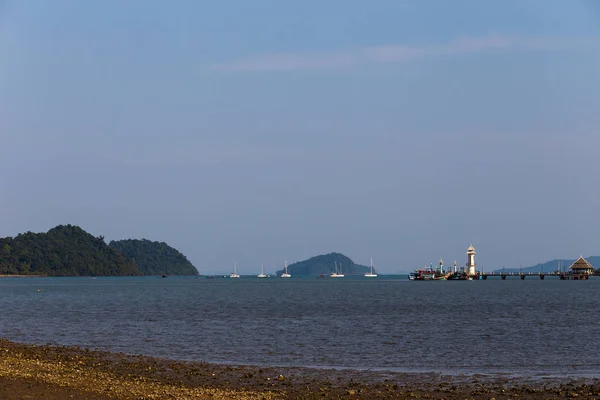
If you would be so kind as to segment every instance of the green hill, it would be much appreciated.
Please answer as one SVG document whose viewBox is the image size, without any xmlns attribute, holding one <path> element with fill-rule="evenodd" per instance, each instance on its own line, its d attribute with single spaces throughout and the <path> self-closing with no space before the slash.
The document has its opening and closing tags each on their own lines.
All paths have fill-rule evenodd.
<svg viewBox="0 0 600 400">
<path fill-rule="evenodd" d="M 118 251 L 131 260 L 133 260 L 143 275 L 159 275 L 163 274 L 172 275 L 198 275 L 198 271 L 188 260 L 182 253 L 163 242 L 152 241 L 145 239 L 140 240 L 132 239 L 127 240 L 113 241 L 109 242 L 109 247 Z"/>
<path fill-rule="evenodd" d="M 340 253 L 328 253 L 330 254 L 316 256 L 304 261 L 294 263 L 288 266 L 288 271 L 292 276 L 299 275 L 328 275 L 335 272 L 335 265 L 342 266 L 342 272 L 346 275 L 359 274 L 363 274 L 369 270 L 369 267 L 357 264 L 356 264 L 348 257 Z M 277 271 L 277 275 L 280 276 L 284 270 Z"/>
<path fill-rule="evenodd" d="M 493 272 L 500 272 L 504 271 L 507 273 L 513 272 L 514 273 L 522 272 L 526 273 L 533 272 L 552 272 L 557 271 L 560 260 L 561 269 L 565 270 L 566 269 L 575 262 L 575 259 L 553 259 L 555 260 L 548 261 L 544 263 L 540 263 L 535 265 L 522 268 L 509 268 L 499 269 Z M 594 268 L 598 269 L 600 266 L 600 256 L 591 256 L 587 257 L 584 257 Z"/>
<path fill-rule="evenodd" d="M 9 237 L 0 239 L 0 274 L 46 275 L 51 276 L 112 276 L 141 275 L 138 269 L 132 261 L 108 246 L 102 236 L 95 237 L 77 226 L 67 225 L 60 225 L 44 233 L 35 233 L 29 232 L 21 234 L 13 238 Z"/>
</svg>

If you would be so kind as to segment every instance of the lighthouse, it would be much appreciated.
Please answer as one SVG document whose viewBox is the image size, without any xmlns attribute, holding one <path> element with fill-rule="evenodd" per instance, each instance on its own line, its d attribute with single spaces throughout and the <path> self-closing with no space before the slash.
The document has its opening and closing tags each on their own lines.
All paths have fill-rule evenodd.
<svg viewBox="0 0 600 400">
<path fill-rule="evenodd" d="M 467 274 L 468 276 L 472 276 L 476 275 L 476 268 L 475 257 L 476 253 L 475 249 L 471 244 L 467 250 L 467 261 L 466 266 Z"/>
</svg>

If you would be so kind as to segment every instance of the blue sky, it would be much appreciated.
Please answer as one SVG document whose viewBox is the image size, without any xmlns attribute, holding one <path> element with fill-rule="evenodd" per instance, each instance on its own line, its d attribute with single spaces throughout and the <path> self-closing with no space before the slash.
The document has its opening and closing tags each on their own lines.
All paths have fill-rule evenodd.
<svg viewBox="0 0 600 400">
<path fill-rule="evenodd" d="M 263 261 L 268 272 L 317 254 L 338 251 L 365 265 L 371 256 L 381 272 L 405 271 L 440 260 L 465 262 L 465 249 L 472 243 L 477 249 L 478 264 L 486 270 L 530 265 L 553 258 L 600 254 L 599 221 L 597 210 L 600 133 L 600 5 L 593 1 L 347 1 L 127 1 L 0 1 L 0 164 L 4 172 L 0 181 L 0 236 L 12 236 L 25 231 L 45 231 L 60 223 L 78 224 L 91 233 L 111 239 L 138 238 L 165 241 L 183 252 L 202 273 L 229 272 L 235 260 L 241 274 L 258 272 Z"/>
</svg>

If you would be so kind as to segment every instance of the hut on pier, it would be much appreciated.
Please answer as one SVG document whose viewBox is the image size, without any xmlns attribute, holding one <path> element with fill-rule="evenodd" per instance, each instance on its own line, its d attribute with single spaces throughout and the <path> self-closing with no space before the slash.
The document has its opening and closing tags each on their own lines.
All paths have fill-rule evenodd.
<svg viewBox="0 0 600 400">
<path fill-rule="evenodd" d="M 594 273 L 594 267 L 586 260 L 582 256 L 576 260 L 569 268 L 569 274 L 572 279 L 587 280 L 589 276 Z"/>
</svg>

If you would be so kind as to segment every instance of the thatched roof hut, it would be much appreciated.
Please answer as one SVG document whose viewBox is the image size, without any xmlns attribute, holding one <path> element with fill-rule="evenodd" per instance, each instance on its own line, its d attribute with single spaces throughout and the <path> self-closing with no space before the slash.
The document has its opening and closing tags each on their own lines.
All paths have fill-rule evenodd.
<svg viewBox="0 0 600 400">
<path fill-rule="evenodd" d="M 594 272 L 594 267 L 586 260 L 581 256 L 581 257 L 576 260 L 569 268 L 573 274 L 583 274 L 590 275 Z"/>
</svg>

